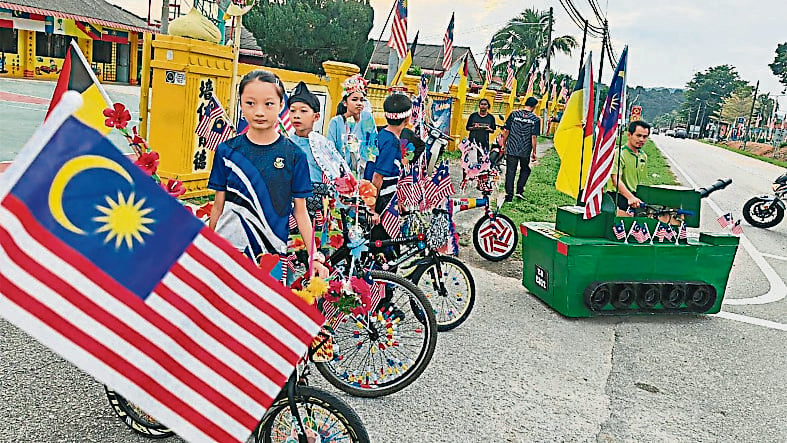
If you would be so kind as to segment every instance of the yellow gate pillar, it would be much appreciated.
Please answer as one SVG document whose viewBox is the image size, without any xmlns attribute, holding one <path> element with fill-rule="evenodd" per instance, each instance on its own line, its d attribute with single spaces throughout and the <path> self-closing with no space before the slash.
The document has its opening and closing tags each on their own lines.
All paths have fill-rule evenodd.
<svg viewBox="0 0 787 443">
<path fill-rule="evenodd" d="M 328 92 L 332 103 L 326 104 L 326 114 L 325 123 L 326 125 L 324 129 L 327 129 L 327 125 L 330 119 L 327 115 L 333 115 L 338 104 L 341 100 L 343 91 L 342 84 L 347 78 L 359 73 L 360 71 L 359 67 L 353 64 L 333 61 L 324 61 L 322 65 L 328 79 Z"/>
<path fill-rule="evenodd" d="M 205 140 L 196 136 L 195 131 L 200 113 L 214 95 L 226 110 L 230 94 L 233 56 L 232 48 L 176 36 L 158 35 L 152 43 L 154 56 L 150 64 L 153 74 L 149 121 L 149 139 L 151 148 L 160 154 L 159 176 L 182 180 L 186 189 L 186 198 L 210 193 L 206 186 L 212 163 L 212 152 L 205 148 Z"/>
</svg>

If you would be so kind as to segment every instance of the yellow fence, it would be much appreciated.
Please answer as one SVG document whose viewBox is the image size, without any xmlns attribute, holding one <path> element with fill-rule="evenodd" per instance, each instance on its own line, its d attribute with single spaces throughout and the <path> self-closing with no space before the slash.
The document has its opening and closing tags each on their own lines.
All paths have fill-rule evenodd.
<svg viewBox="0 0 787 443">
<path fill-rule="evenodd" d="M 229 106 L 233 56 L 232 49 L 228 47 L 176 36 L 159 35 L 153 40 L 146 35 L 143 51 L 143 73 L 152 70 L 152 83 L 147 75 L 142 75 L 142 92 L 140 96 L 141 125 L 152 146 L 160 155 L 159 173 L 162 177 L 179 179 L 184 182 L 189 197 L 207 194 L 206 185 L 212 162 L 212 154 L 194 132 L 202 109 L 213 95 L 227 110 Z M 323 133 L 334 114 L 342 92 L 341 86 L 345 79 L 359 72 L 359 68 L 351 64 L 330 61 L 322 63 L 326 76 L 246 64 L 239 65 L 238 75 L 242 76 L 254 69 L 267 69 L 277 74 L 289 90 L 303 80 L 313 92 L 324 94 L 326 100 Z M 430 99 L 452 97 L 450 133 L 457 141 L 467 136 L 465 124 L 470 114 L 476 112 L 479 96 L 456 97 L 456 87 L 452 85 L 450 94 L 429 92 Z M 377 124 L 384 125 L 383 102 L 388 93 L 387 86 L 369 85 L 368 94 Z M 494 104 L 494 94 L 491 90 L 486 97 L 493 103 L 491 112 L 505 116 L 509 113 L 508 96 Z M 416 93 L 419 77 L 405 76 L 403 82 L 411 93 Z M 521 108 L 524 101 L 520 96 L 513 109 Z M 448 149 L 456 147 L 454 141 Z"/>
</svg>

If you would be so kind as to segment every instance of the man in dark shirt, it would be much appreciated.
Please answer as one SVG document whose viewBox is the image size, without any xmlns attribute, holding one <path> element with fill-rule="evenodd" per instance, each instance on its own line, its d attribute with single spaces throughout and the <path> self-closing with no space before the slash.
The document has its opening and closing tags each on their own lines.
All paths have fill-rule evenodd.
<svg viewBox="0 0 787 443">
<path fill-rule="evenodd" d="M 537 137 L 540 132 L 540 120 L 532 111 L 539 101 L 532 96 L 526 100 L 524 109 L 512 112 L 506 121 L 502 136 L 502 144 L 506 151 L 506 172 L 505 187 L 506 193 L 505 202 L 511 202 L 515 194 L 517 198 L 524 199 L 523 192 L 531 171 L 530 166 L 531 161 L 536 161 L 536 153 Z M 518 165 L 521 169 L 515 193 L 514 195 L 514 181 Z"/>
<path fill-rule="evenodd" d="M 486 153 L 489 149 L 489 136 L 496 130 L 495 117 L 488 113 L 490 105 L 489 101 L 484 98 L 479 101 L 479 111 L 471 114 L 467 122 L 466 128 L 469 132 L 469 140 L 476 143 L 483 148 Z"/>
</svg>

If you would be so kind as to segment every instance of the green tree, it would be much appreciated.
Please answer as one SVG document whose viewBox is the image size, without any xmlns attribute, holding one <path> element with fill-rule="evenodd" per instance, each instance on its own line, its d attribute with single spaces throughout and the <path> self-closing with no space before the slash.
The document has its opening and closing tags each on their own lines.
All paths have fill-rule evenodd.
<svg viewBox="0 0 787 443">
<path fill-rule="evenodd" d="M 730 65 L 722 65 L 711 67 L 704 71 L 695 73 L 693 79 L 686 84 L 685 99 L 681 107 L 680 114 L 683 119 L 691 125 L 697 124 L 704 129 L 711 116 L 718 116 L 721 109 L 721 103 L 735 91 L 748 84 L 742 80 L 734 67 Z"/>
<path fill-rule="evenodd" d="M 780 82 L 787 88 L 787 42 L 779 44 L 776 49 L 776 55 L 773 62 L 769 65 L 774 75 L 778 77 Z"/>
<path fill-rule="evenodd" d="M 520 86 L 526 87 L 528 73 L 535 60 L 546 59 L 549 40 L 548 29 L 550 19 L 548 11 L 541 11 L 531 8 L 527 8 L 517 16 L 508 21 L 506 25 L 494 34 L 492 42 L 492 48 L 496 64 L 493 71 L 505 78 L 506 74 L 506 67 L 513 53 L 514 55 L 514 65 L 517 81 Z M 569 35 L 553 37 L 551 52 L 548 57 L 552 58 L 558 53 L 570 55 L 572 50 L 578 46 L 574 37 Z M 554 30 L 554 15 L 550 21 Z"/>
<path fill-rule="evenodd" d="M 728 97 L 724 100 L 722 108 L 721 108 L 723 120 L 730 122 L 735 122 L 738 118 L 743 117 L 747 120 L 751 108 L 753 92 L 753 87 L 746 85 L 736 90 Z"/>
<path fill-rule="evenodd" d="M 267 63 L 271 66 L 322 74 L 322 61 L 332 60 L 353 63 L 359 66 L 362 72 L 368 63 L 373 50 L 373 42 L 367 38 L 373 24 L 374 12 L 368 0 L 278 0 L 258 2 L 243 19 L 244 26 L 251 31 L 261 48 Z"/>
</svg>

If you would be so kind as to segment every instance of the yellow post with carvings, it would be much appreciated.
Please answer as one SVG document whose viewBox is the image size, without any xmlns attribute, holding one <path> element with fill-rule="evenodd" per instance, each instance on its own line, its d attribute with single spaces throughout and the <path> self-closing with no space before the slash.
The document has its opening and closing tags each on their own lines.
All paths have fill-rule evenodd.
<svg viewBox="0 0 787 443">
<path fill-rule="evenodd" d="M 151 147 L 160 154 L 159 176 L 183 181 L 188 197 L 208 194 L 206 187 L 212 160 L 212 153 L 204 147 L 205 141 L 196 136 L 195 131 L 199 118 L 199 113 L 213 95 L 227 109 L 230 92 L 233 56 L 231 47 L 218 45 L 176 36 L 158 35 L 152 43 L 154 57 L 150 64 L 153 72 L 153 91 L 151 95 L 149 125 L 149 139 Z"/>
</svg>

